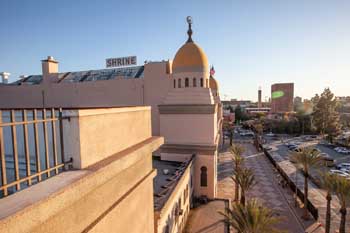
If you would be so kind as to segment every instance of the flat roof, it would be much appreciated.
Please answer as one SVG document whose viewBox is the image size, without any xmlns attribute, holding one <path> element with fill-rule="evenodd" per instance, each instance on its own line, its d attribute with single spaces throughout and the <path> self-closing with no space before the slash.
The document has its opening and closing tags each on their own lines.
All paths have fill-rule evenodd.
<svg viewBox="0 0 350 233">
<path fill-rule="evenodd" d="M 153 156 L 153 168 L 157 170 L 157 174 L 155 178 L 153 184 L 154 188 L 154 209 L 159 211 L 163 207 L 166 202 L 182 176 L 182 175 L 187 168 L 190 163 L 191 159 L 189 161 L 181 162 L 168 161 L 162 160 L 158 157 Z"/>
<path fill-rule="evenodd" d="M 70 72 L 58 73 L 59 83 L 67 83 L 86 82 L 91 81 L 108 80 L 112 80 L 118 77 L 122 77 L 126 79 L 131 78 L 144 78 L 144 66 L 128 66 L 130 67 L 113 68 L 93 70 L 82 71 Z M 9 84 L 7 85 L 22 85 L 24 84 L 29 85 L 33 85 L 40 84 L 42 81 L 43 75 L 29 75 L 29 76 Z"/>
</svg>

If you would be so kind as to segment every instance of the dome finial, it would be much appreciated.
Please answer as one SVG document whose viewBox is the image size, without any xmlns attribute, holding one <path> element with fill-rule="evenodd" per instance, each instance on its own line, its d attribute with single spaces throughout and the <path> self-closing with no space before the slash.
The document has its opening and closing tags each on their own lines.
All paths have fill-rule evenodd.
<svg viewBox="0 0 350 233">
<path fill-rule="evenodd" d="M 192 31 L 191 27 L 192 23 L 192 18 L 191 16 L 187 16 L 187 18 L 186 18 L 189 28 L 187 32 L 188 36 L 189 36 L 187 42 L 187 43 L 189 42 L 193 42 L 192 37 Z"/>
</svg>

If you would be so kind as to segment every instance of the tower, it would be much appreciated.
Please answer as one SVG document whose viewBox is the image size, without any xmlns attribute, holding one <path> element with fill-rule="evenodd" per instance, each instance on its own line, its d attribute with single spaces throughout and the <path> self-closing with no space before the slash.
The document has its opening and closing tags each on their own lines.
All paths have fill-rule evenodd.
<svg viewBox="0 0 350 233">
<path fill-rule="evenodd" d="M 158 106 L 160 117 L 160 134 L 165 137 L 165 142 L 160 151 L 162 160 L 179 161 L 184 161 L 195 155 L 193 168 L 194 196 L 200 196 L 204 195 L 213 199 L 216 195 L 217 171 L 217 154 L 220 135 L 220 99 L 212 92 L 218 93 L 218 86 L 216 81 L 209 73 L 209 66 L 207 57 L 203 50 L 192 40 L 192 18 L 187 16 L 188 28 L 188 38 L 186 42 L 177 52 L 172 64 L 171 85 L 170 89 L 163 103 Z"/>
<path fill-rule="evenodd" d="M 261 87 L 259 87 L 258 92 L 258 108 L 261 108 L 262 106 L 262 98 L 261 100 L 262 96 L 262 92 Z"/>
</svg>

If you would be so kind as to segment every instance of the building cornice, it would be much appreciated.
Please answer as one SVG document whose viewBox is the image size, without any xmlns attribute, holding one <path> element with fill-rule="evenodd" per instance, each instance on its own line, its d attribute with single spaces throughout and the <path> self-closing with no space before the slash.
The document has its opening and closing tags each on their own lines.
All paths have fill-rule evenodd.
<svg viewBox="0 0 350 233">
<path fill-rule="evenodd" d="M 177 104 L 173 104 L 171 105 L 158 105 L 159 113 L 162 114 L 215 114 L 217 110 L 216 105 L 217 104 L 193 104 L 185 105 Z"/>
</svg>

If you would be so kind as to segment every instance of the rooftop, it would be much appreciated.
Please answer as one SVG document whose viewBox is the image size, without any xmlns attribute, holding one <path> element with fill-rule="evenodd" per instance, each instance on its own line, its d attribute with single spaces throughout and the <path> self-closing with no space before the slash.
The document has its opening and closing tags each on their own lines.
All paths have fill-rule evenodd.
<svg viewBox="0 0 350 233">
<path fill-rule="evenodd" d="M 183 162 L 184 163 L 178 162 L 160 160 L 158 157 L 153 157 L 153 168 L 157 170 L 157 174 L 154 180 L 153 187 L 154 185 L 154 209 L 159 211 L 163 207 L 166 202 L 171 194 L 173 190 L 176 186 L 182 175 L 188 166 L 191 160 Z"/>
<path fill-rule="evenodd" d="M 144 66 L 131 66 L 133 67 L 128 67 L 108 69 L 90 70 L 86 71 L 66 72 L 58 74 L 59 83 L 76 82 L 98 81 L 101 80 L 110 80 L 118 78 L 116 77 L 131 78 L 143 78 Z M 30 75 L 15 82 L 11 83 L 11 85 L 31 85 L 40 84 L 42 81 L 42 75 Z"/>
</svg>

